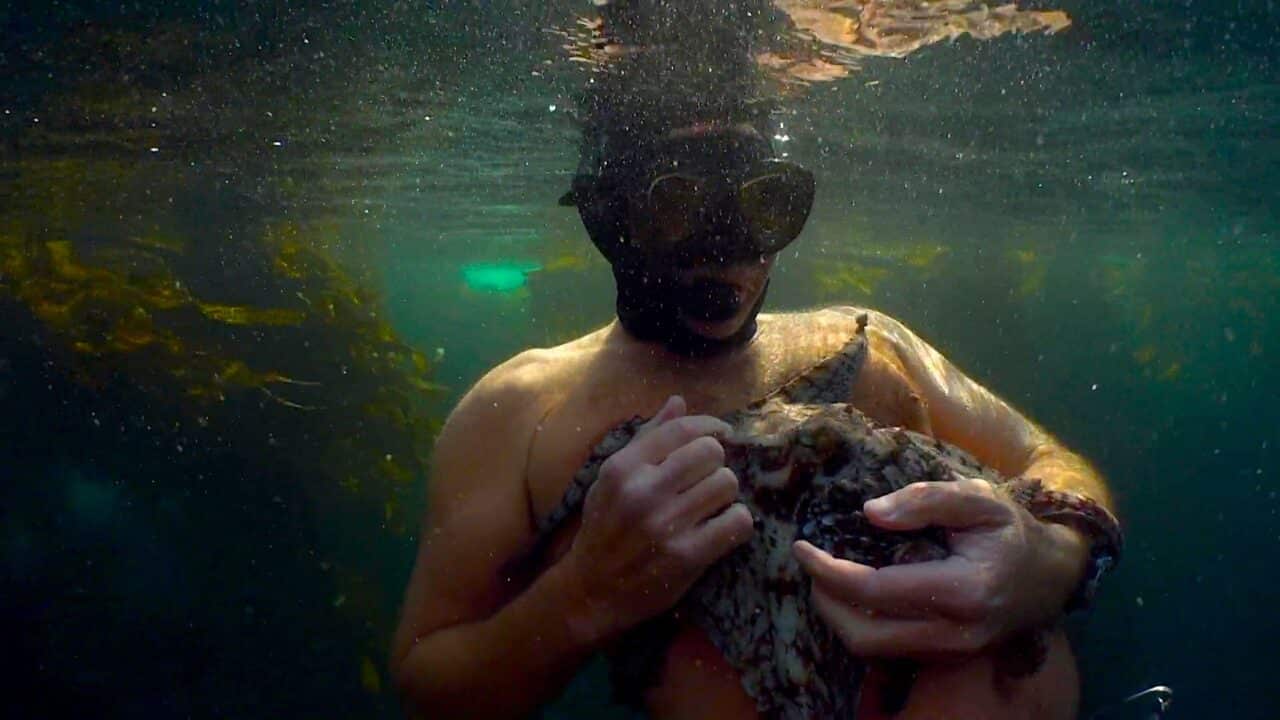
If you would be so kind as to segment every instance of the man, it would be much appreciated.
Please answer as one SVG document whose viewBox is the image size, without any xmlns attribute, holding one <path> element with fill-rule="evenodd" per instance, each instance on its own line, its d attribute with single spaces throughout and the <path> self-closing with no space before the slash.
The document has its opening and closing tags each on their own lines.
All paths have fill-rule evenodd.
<svg viewBox="0 0 1280 720">
<path fill-rule="evenodd" d="M 671 608 L 708 566 L 750 537 L 753 525 L 716 437 L 727 428 L 714 417 L 745 406 L 840 349 L 853 336 L 861 309 L 838 308 L 784 315 L 758 314 L 777 252 L 800 233 L 813 197 L 813 179 L 802 167 L 777 159 L 759 125 L 732 118 L 684 118 L 653 130 L 630 125 L 589 129 L 584 163 L 571 194 L 594 241 L 612 264 L 618 287 L 618 321 L 558 348 L 526 351 L 491 371 L 461 400 L 439 437 L 421 546 L 394 643 L 392 663 L 407 708 L 423 717 L 521 717 L 554 698 L 586 660 L 638 624 Z M 954 555 L 946 560 L 877 570 L 837 559 L 802 543 L 793 550 L 813 579 L 813 603 L 852 653 L 867 658 L 913 658 L 923 663 L 899 718 L 1074 718 L 1077 692 L 1074 662 L 1061 632 L 1051 634 L 1047 660 L 1030 676 L 1011 678 L 998 672 L 995 645 L 1022 630 L 1052 625 L 1088 572 L 1092 538 L 1066 525 L 1041 522 L 979 480 L 914 485 L 864 507 L 871 521 L 886 528 L 947 527 Z M 957 369 L 899 322 L 870 311 L 868 357 L 849 401 L 880 423 L 911 428 L 959 445 L 1004 474 L 1037 477 L 1048 487 L 1110 504 L 1105 484 L 1083 461 Z M 751 718 L 757 714 L 732 669 L 696 628 L 684 627 L 668 653 L 658 684 L 643 699 L 656 718 Z M 559 536 L 546 567 L 533 579 L 508 578 L 502 567 L 531 543 L 536 521 L 550 512 L 597 440 L 617 423 L 637 415 L 654 416 L 636 438 L 606 463 L 578 521 Z M 883 683 L 873 668 L 862 689 L 859 718 L 880 717 Z"/>
</svg>

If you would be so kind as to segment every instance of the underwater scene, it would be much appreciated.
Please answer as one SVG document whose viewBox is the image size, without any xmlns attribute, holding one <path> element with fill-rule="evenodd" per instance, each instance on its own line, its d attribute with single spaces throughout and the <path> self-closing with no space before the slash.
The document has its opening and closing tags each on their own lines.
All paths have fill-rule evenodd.
<svg viewBox="0 0 1280 720">
<path fill-rule="evenodd" d="M 421 534 L 435 439 L 458 400 L 489 370 L 525 349 L 559 346 L 615 318 L 614 275 L 565 197 L 579 168 L 584 90 L 612 59 L 597 15 L 630 0 L 338 0 L 174 2 L 8 2 L 0 6 L 0 614 L 10 646 L 4 715 L 17 718 L 395 718 L 405 714 L 387 661 Z M 756 56 L 771 99 L 775 149 L 812 173 L 816 189 L 804 231 L 777 256 L 765 313 L 844 305 L 875 308 L 901 320 L 960 367 L 1090 461 L 1107 480 L 1125 530 L 1125 552 L 1085 618 L 1071 620 L 1082 691 L 1079 717 L 1280 718 L 1280 578 L 1280 5 L 1272 0 L 1039 0 L 1010 4 L 972 0 L 746 0 L 719 2 L 725 27 L 764 21 L 743 7 L 768 5 L 787 42 Z M 545 710 L 544 718 L 635 717 L 614 699 L 607 668 L 593 659 Z M 1164 714 L 1126 698 L 1156 685 L 1173 689 Z"/>
</svg>

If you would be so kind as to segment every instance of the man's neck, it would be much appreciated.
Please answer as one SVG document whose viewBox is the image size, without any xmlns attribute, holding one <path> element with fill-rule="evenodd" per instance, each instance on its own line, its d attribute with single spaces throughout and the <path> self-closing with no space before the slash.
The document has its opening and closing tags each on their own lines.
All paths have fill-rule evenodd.
<svg viewBox="0 0 1280 720">
<path fill-rule="evenodd" d="M 757 332 L 756 319 L 767 295 L 768 281 L 760 292 L 742 325 L 732 334 L 722 338 L 711 338 L 696 332 L 681 319 L 681 310 L 671 299 L 653 295 L 650 289 L 641 286 L 634 277 L 614 267 L 618 285 L 617 310 L 618 323 L 636 340 L 657 344 L 673 356 L 689 359 L 706 359 L 732 352 L 751 343 Z"/>
<path fill-rule="evenodd" d="M 617 348 L 622 353 L 638 360 L 642 360 L 645 365 L 663 369 L 676 375 L 692 375 L 705 376 L 711 373 L 732 373 L 752 366 L 760 352 L 762 329 L 768 322 L 762 315 L 754 319 L 755 331 L 744 341 L 726 347 L 719 352 L 701 355 L 690 355 L 673 349 L 658 341 L 647 340 L 636 337 L 616 318 L 609 326 L 607 344 Z"/>
</svg>

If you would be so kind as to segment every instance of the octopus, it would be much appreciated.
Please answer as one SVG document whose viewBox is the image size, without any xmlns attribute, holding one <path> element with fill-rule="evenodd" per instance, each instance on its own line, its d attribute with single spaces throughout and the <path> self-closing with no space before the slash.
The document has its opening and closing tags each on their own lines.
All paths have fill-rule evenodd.
<svg viewBox="0 0 1280 720">
<path fill-rule="evenodd" d="M 866 663 L 851 655 L 811 607 L 809 580 L 792 553 L 792 542 L 803 538 L 835 556 L 875 567 L 945 558 L 949 553 L 944 533 L 936 528 L 907 532 L 885 531 L 871 524 L 862 513 L 863 502 L 917 482 L 980 478 L 1025 496 L 1029 481 L 1009 481 L 959 448 L 917 432 L 878 424 L 847 402 L 868 351 L 863 314 L 854 337 L 841 351 L 745 408 L 721 417 L 733 428 L 722 440 L 726 465 L 739 477 L 740 499 L 756 518 L 754 537 L 708 569 L 671 612 L 639 626 L 626 635 L 614 651 L 613 680 L 619 699 L 638 703 L 643 690 L 657 682 L 666 649 L 682 621 L 697 626 L 740 674 L 742 686 L 764 717 L 782 720 L 819 717 L 853 718 Z M 605 460 L 635 436 L 646 419 L 637 416 L 608 431 L 576 474 L 558 506 L 538 524 L 535 542 L 526 562 L 546 551 L 553 534 L 579 511 Z M 900 661 L 891 675 L 899 704 L 910 688 L 913 667 Z M 1021 653 L 1033 669 L 1044 652 L 1032 642 Z"/>
</svg>

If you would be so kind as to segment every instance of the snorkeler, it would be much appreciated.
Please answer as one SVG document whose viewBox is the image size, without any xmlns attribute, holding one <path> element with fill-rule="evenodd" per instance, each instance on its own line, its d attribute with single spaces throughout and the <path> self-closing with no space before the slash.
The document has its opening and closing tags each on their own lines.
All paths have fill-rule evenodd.
<svg viewBox="0 0 1280 720">
<path fill-rule="evenodd" d="M 672 113 L 658 124 L 601 121 L 587 126 L 580 169 L 564 202 L 576 206 L 592 240 L 611 264 L 617 285 L 617 321 L 560 347 L 525 351 L 489 372 L 459 403 L 438 438 L 421 543 L 393 646 L 392 663 L 407 711 L 423 717 L 522 717 L 554 699 L 590 656 L 610 649 L 625 632 L 671 608 L 710 565 L 752 537 L 754 519 L 737 499 L 739 479 L 725 465 L 720 416 L 765 395 L 847 344 L 865 313 L 869 351 L 848 401 L 879 423 L 911 429 L 960 446 L 1005 475 L 1040 478 L 1046 487 L 1108 508 L 1109 490 L 1088 464 L 958 369 L 897 320 L 880 313 L 845 306 L 785 315 L 760 313 L 776 255 L 798 237 L 814 200 L 811 172 L 775 155 L 760 117 Z M 800 544 L 793 550 L 812 579 L 815 608 L 855 657 L 910 658 L 920 665 L 898 718 L 1074 718 L 1079 690 L 1074 660 L 1061 630 L 1048 633 L 1046 656 L 1035 671 L 1012 679 L 999 673 L 996 646 L 1018 632 L 1047 626 L 1090 593 L 1102 568 L 1095 539 L 1069 525 L 1042 522 L 980 480 L 915 484 L 865 506 L 870 522 L 888 529 L 946 527 L 953 555 L 945 560 L 874 570 Z M 654 718 L 752 718 L 758 711 L 730 666 L 697 628 L 682 624 L 642 702 Z M 646 427 L 608 461 L 582 512 L 556 539 L 546 561 L 530 578 L 509 573 L 509 561 L 525 550 L 596 442 L 620 421 L 653 415 Z M 886 684 L 874 665 L 863 683 L 858 718 L 881 717 Z"/>
</svg>

